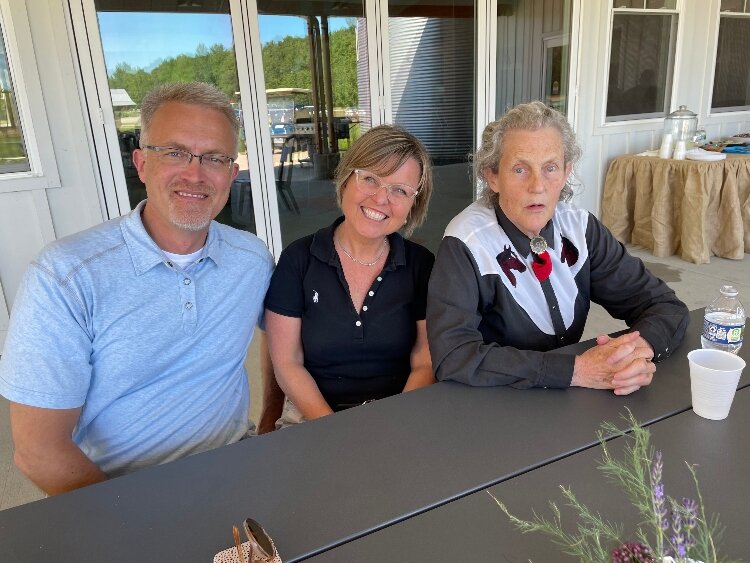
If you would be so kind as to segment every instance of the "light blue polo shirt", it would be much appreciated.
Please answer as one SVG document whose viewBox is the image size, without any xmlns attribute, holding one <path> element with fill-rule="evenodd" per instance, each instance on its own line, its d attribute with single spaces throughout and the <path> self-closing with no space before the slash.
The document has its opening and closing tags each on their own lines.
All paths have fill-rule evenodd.
<svg viewBox="0 0 750 563">
<path fill-rule="evenodd" d="M 129 214 L 50 244 L 28 268 L 14 303 L 4 352 L 0 364 L 0 393 L 11 401 L 43 408 L 60 409 L 83 407 L 73 438 L 85 454 L 110 475 L 120 474 L 238 441 L 248 429 L 249 392 L 244 363 L 248 346 L 263 311 L 263 301 L 273 268 L 273 259 L 262 241 L 250 234 L 212 221 L 202 257 L 184 269 L 171 262 L 147 234 L 141 220 L 142 203 Z"/>
</svg>

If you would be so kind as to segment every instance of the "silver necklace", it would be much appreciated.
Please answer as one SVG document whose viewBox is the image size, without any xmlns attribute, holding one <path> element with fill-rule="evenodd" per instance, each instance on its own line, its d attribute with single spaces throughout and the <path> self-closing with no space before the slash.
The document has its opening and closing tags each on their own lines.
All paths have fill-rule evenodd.
<svg viewBox="0 0 750 563">
<path fill-rule="evenodd" d="M 365 262 L 358 259 L 346 250 L 339 240 L 334 239 L 334 241 L 344 254 L 353 261 L 359 264 L 367 267 L 371 267 L 377 263 L 382 257 L 388 247 L 388 240 L 385 236 L 381 245 L 381 249 L 377 256 L 370 262 Z"/>
</svg>

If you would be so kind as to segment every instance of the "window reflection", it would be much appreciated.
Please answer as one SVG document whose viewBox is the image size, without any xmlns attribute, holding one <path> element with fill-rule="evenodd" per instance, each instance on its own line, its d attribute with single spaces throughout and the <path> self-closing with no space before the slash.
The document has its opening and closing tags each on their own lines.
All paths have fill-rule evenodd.
<svg viewBox="0 0 750 563">
<path fill-rule="evenodd" d="M 606 114 L 606 121 L 615 121 L 656 117 L 664 117 L 667 113 L 670 97 L 675 46 L 677 15 L 644 11 L 640 13 L 625 12 L 621 13 L 615 12 L 613 16 Z"/>
<path fill-rule="evenodd" d="M 370 121 L 369 110 L 366 29 L 363 2 L 359 1 L 324 1 L 291 3 L 262 0 L 257 3 L 268 111 L 268 124 L 273 144 L 273 161 L 283 246 L 331 223 L 339 214 L 332 177 L 341 155 L 360 134 Z"/>
<path fill-rule="evenodd" d="M 496 113 L 499 117 L 511 106 L 539 99 L 549 106 L 566 114 L 570 64 L 569 41 L 571 24 L 572 4 L 571 0 L 520 0 L 513 2 L 498 0 Z"/>
<path fill-rule="evenodd" d="M 174 82 L 202 81 L 212 83 L 230 97 L 237 116 L 242 120 L 242 112 L 229 7 L 221 2 L 204 6 L 200 3 L 181 6 L 180 12 L 144 11 L 123 11 L 120 0 L 95 0 L 119 145 L 131 209 L 146 197 L 146 189 L 138 177 L 131 155 L 140 143 L 140 102 L 145 94 L 158 85 Z M 215 220 L 245 230 L 256 232 L 253 203 L 250 188 L 247 153 L 244 130 L 240 130 L 238 163 L 241 170 L 232 186 L 227 204 Z"/>
<path fill-rule="evenodd" d="M 750 109 L 750 61 L 745 50 L 737 46 L 747 44 L 747 40 L 750 35 L 750 5 L 747 9 L 748 14 L 740 16 L 722 14 L 720 21 L 715 68 L 712 102 L 712 110 L 717 111 L 745 111 Z"/>
<path fill-rule="evenodd" d="M 5 43 L 5 38 L 2 26 L 0 21 L 0 173 L 25 172 L 30 171 L 30 165 L 27 155 L 23 133 L 18 113 L 18 108 Z"/>
<path fill-rule="evenodd" d="M 474 186 L 469 170 L 468 159 L 474 145 L 475 56 L 474 41 L 474 2 L 465 0 L 437 4 L 433 1 L 416 1 L 390 0 L 389 5 L 390 75 L 393 121 L 419 138 L 426 146 L 434 164 L 434 188 L 427 219 L 411 238 L 436 252 L 447 223 L 474 200 Z"/>
</svg>

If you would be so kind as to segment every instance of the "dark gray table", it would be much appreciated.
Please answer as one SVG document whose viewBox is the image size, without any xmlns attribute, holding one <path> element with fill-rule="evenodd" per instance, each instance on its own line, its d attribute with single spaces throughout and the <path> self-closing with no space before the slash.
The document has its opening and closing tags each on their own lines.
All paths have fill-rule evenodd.
<svg viewBox="0 0 750 563">
<path fill-rule="evenodd" d="M 582 389 L 521 391 L 509 388 L 473 388 L 445 382 L 281 431 L 0 513 L 0 561 L 27 561 L 33 558 L 54 556 L 58 561 L 129 561 L 152 560 L 210 561 L 214 553 L 232 544 L 231 525 L 251 516 L 263 523 L 275 539 L 284 561 L 300 560 L 593 446 L 601 421 L 617 422 L 626 405 L 643 424 L 660 420 L 690 408 L 690 396 L 686 352 L 698 346 L 697 336 L 702 325 L 701 312 L 694 312 L 686 343 L 658 368 L 653 384 L 628 397 L 615 397 L 611 392 Z M 750 382 L 747 369 L 741 384 Z M 749 346 L 741 352 L 748 359 Z"/>
<path fill-rule="evenodd" d="M 558 562 L 573 561 L 541 533 L 523 534 L 512 526 L 506 516 L 484 490 L 328 551 L 308 560 L 315 563 L 407 561 L 411 563 L 472 562 Z M 750 542 L 747 531 L 750 491 L 750 447 L 748 436 L 750 425 L 750 388 L 738 390 L 729 418 L 724 421 L 705 420 L 688 411 L 651 425 L 652 445 L 663 452 L 664 460 L 664 483 L 667 494 L 678 499 L 685 497 L 696 498 L 694 484 L 684 462 L 695 464 L 707 514 L 718 513 L 726 529 L 718 554 L 736 559 L 750 557 Z M 552 500 L 562 507 L 564 500 L 558 485 L 568 485 L 580 500 L 610 521 L 624 524 L 626 530 L 632 533 L 640 519 L 620 489 L 606 480 L 597 466 L 601 458 L 601 447 L 595 447 L 509 480 L 488 489 L 518 517 L 530 519 L 533 511 L 551 517 L 548 501 Z M 615 438 L 607 444 L 614 456 L 619 457 L 624 438 Z M 577 519 L 572 512 L 563 508 L 563 520 L 571 532 Z"/>
</svg>

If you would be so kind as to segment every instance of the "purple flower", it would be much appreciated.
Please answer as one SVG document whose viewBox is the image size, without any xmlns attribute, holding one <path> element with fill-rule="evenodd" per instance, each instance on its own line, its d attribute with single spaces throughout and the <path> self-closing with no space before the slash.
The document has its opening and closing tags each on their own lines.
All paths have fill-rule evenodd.
<svg viewBox="0 0 750 563">
<path fill-rule="evenodd" d="M 661 529 L 664 531 L 669 530 L 668 509 L 664 492 L 664 486 L 661 481 L 663 468 L 662 455 L 660 451 L 656 451 L 651 470 L 652 498 L 654 513 Z"/>
<path fill-rule="evenodd" d="M 620 547 L 612 551 L 612 563 L 656 563 L 656 560 L 648 547 L 638 542 L 627 542 Z"/>
<path fill-rule="evenodd" d="M 675 506 L 672 512 L 672 528 L 677 536 L 682 536 L 682 514 L 680 510 Z"/>
<path fill-rule="evenodd" d="M 696 542 L 692 534 L 692 530 L 697 526 L 697 503 L 695 500 L 687 498 L 683 498 L 682 505 L 684 512 L 685 540 L 685 544 L 687 548 L 694 546 Z"/>
<path fill-rule="evenodd" d="M 661 451 L 657 450 L 655 454 L 654 460 L 652 465 L 651 472 L 652 483 L 658 483 L 661 481 L 663 464 Z"/>
</svg>

